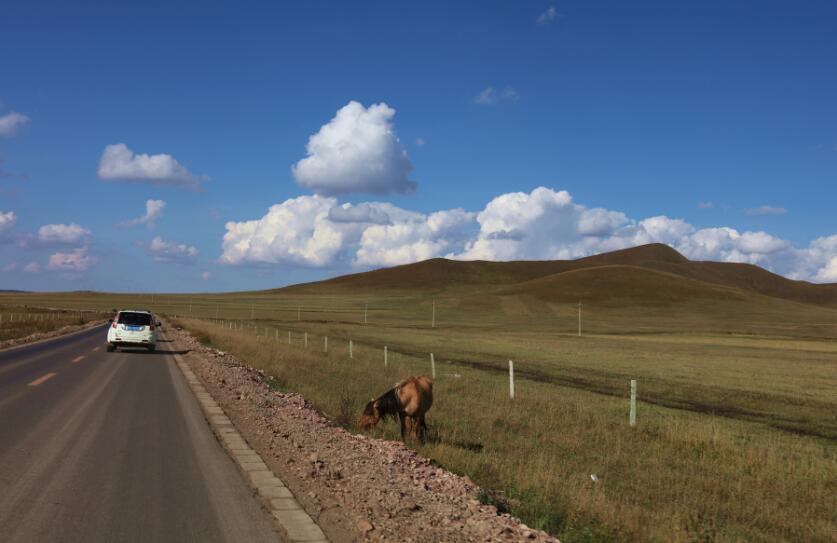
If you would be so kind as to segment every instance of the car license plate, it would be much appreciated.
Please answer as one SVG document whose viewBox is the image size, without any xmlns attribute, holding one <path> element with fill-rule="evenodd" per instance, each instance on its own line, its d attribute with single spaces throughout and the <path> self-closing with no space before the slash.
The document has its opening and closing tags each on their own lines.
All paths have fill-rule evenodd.
<svg viewBox="0 0 837 543">
<path fill-rule="evenodd" d="M 140 331 L 144 328 L 141 326 L 136 326 L 131 325 L 127 326 L 127 328 L 128 331 Z"/>
</svg>

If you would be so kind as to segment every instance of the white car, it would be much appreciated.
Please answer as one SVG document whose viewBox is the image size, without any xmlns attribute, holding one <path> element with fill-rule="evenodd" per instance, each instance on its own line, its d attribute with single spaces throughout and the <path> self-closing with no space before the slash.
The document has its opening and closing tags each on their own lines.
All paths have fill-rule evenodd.
<svg viewBox="0 0 837 543">
<path fill-rule="evenodd" d="M 121 310 L 116 314 L 115 318 L 110 320 L 107 337 L 107 350 L 112 353 L 119 347 L 143 347 L 152 352 L 156 349 L 156 331 L 160 324 L 152 313 L 146 310 Z"/>
</svg>

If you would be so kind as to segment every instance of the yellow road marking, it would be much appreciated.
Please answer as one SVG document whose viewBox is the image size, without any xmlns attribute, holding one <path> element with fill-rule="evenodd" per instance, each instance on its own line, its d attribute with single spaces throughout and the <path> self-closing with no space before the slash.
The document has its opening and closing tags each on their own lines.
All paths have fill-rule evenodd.
<svg viewBox="0 0 837 543">
<path fill-rule="evenodd" d="M 93 348 L 92 351 L 94 352 L 99 350 L 101 348 L 97 346 L 98 347 Z"/>
<path fill-rule="evenodd" d="M 28 386 L 37 386 L 48 380 L 56 375 L 56 373 L 47 373 L 41 377 L 29 383 Z"/>
<path fill-rule="evenodd" d="M 83 355 L 82 355 L 75 358 L 70 362 L 75 363 L 76 363 L 80 361 L 86 357 Z"/>
</svg>

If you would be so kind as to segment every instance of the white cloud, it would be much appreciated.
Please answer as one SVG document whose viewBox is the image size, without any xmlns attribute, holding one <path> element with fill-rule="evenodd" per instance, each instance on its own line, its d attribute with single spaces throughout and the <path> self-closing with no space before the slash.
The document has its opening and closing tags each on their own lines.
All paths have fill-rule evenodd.
<svg viewBox="0 0 837 543">
<path fill-rule="evenodd" d="M 11 112 L 4 115 L 0 116 L 0 136 L 9 137 L 13 136 L 17 133 L 18 129 L 30 123 L 30 118 L 23 114 L 16 112 Z"/>
<path fill-rule="evenodd" d="M 417 146 L 421 147 L 426 145 L 426 141 L 423 138 L 419 137 L 420 138 L 416 138 L 415 142 Z"/>
<path fill-rule="evenodd" d="M 715 207 L 714 203 L 709 201 L 702 201 L 697 204 L 697 208 L 700 209 L 711 209 Z"/>
<path fill-rule="evenodd" d="M 508 87 L 502 91 L 498 91 L 491 87 L 487 87 L 474 98 L 474 102 L 481 105 L 491 105 L 499 103 L 501 101 L 517 101 L 519 98 L 519 94 L 515 89 Z"/>
<path fill-rule="evenodd" d="M 166 204 L 166 202 L 162 200 L 154 200 L 150 199 L 146 201 L 146 210 L 144 215 L 140 217 L 122 222 L 117 226 L 124 227 L 131 227 L 144 224 L 150 228 L 154 227 L 157 220 L 161 217 Z"/>
<path fill-rule="evenodd" d="M 211 272 L 209 271 L 203 271 L 201 274 L 201 276 L 202 280 L 207 281 L 209 281 L 213 277 Z"/>
<path fill-rule="evenodd" d="M 199 252 L 196 247 L 184 244 L 180 244 L 163 240 L 160 236 L 156 236 L 148 246 L 148 251 L 152 256 L 153 260 L 160 262 L 189 264 L 194 262 L 197 258 Z"/>
<path fill-rule="evenodd" d="M 574 202 L 569 192 L 540 187 L 528 192 L 507 193 L 496 197 L 477 213 L 459 209 L 439 211 L 427 214 L 408 211 L 388 203 L 376 202 L 338 204 L 336 199 L 320 196 L 300 196 L 272 206 L 261 219 L 227 223 L 220 262 L 230 265 L 292 265 L 314 267 L 363 268 L 401 264 L 439 256 L 469 260 L 568 259 L 655 242 L 672 246 L 690 259 L 753 263 L 792 278 L 819 281 L 832 281 L 837 253 L 837 234 L 812 241 L 808 247 L 797 248 L 787 241 L 762 231 L 741 231 L 728 227 L 698 228 L 681 219 L 659 216 L 636 220 L 618 211 L 588 207 Z"/>
<path fill-rule="evenodd" d="M 818 272 L 814 278 L 816 281 L 837 283 L 837 256 L 830 259 Z"/>
<path fill-rule="evenodd" d="M 456 231 L 461 222 L 472 220 L 473 215 L 460 210 L 444 211 L 426 215 L 405 210 L 388 203 L 372 202 L 355 205 L 347 204 L 338 205 L 335 198 L 314 195 L 297 197 L 271 207 L 262 219 L 242 222 L 227 222 L 220 262 L 231 265 L 248 264 L 285 264 L 315 267 L 325 267 L 341 263 L 346 264 L 369 265 L 396 262 L 408 262 L 415 258 L 439 256 L 453 246 Z"/>
<path fill-rule="evenodd" d="M 454 209 L 445 211 L 438 211 L 426 216 L 422 215 L 411 221 L 398 222 L 390 225 L 373 225 L 364 230 L 356 253 L 355 264 L 363 266 L 389 266 L 409 263 L 444 255 L 452 256 L 452 252 L 462 247 L 465 243 L 467 226 L 473 223 L 474 215 L 461 209 Z"/>
<path fill-rule="evenodd" d="M 298 184 L 325 196 L 361 192 L 379 194 L 400 193 L 409 194 L 415 191 L 416 183 L 408 178 L 413 167 L 391 123 L 396 111 L 383 103 L 371 105 L 368 109 L 356 101 L 351 101 L 337 112 L 335 117 L 309 138 L 306 148 L 308 156 L 292 166 L 292 172 Z"/>
<path fill-rule="evenodd" d="M 756 208 L 752 208 L 745 211 L 749 215 L 781 215 L 787 213 L 787 209 L 783 207 L 778 207 L 766 205 Z"/>
<path fill-rule="evenodd" d="M 41 269 L 40 265 L 36 262 L 32 261 L 22 268 L 23 273 L 40 273 Z"/>
<path fill-rule="evenodd" d="M 71 224 L 48 224 L 40 227 L 38 231 L 37 235 L 34 239 L 30 238 L 29 241 L 33 241 L 38 245 L 48 246 L 57 245 L 75 245 L 87 242 L 91 234 L 90 230 L 72 222 Z"/>
<path fill-rule="evenodd" d="M 0 233 L 1 233 L 11 228 L 17 222 L 18 218 L 16 214 L 12 211 L 4 212 L 0 211 Z"/>
<path fill-rule="evenodd" d="M 169 185 L 197 189 L 200 181 L 210 179 L 204 175 L 195 175 L 190 172 L 170 155 L 166 154 L 150 155 L 146 154 L 136 154 L 123 143 L 119 143 L 106 146 L 99 163 L 98 174 L 101 179 L 109 181 L 122 181 L 139 182 L 157 185 Z"/>
<path fill-rule="evenodd" d="M 98 263 L 98 258 L 87 253 L 87 248 L 83 247 L 67 252 L 56 252 L 50 256 L 47 268 L 53 270 L 79 273 L 87 270 Z"/>
<path fill-rule="evenodd" d="M 328 218 L 331 222 L 356 223 L 390 224 L 391 220 L 389 216 L 380 204 L 374 204 L 364 203 L 353 205 L 349 202 L 341 205 L 336 205 L 329 209 Z"/>
<path fill-rule="evenodd" d="M 554 6 L 550 6 L 547 10 L 542 13 L 537 17 L 536 22 L 540 25 L 544 25 L 549 23 L 556 19 L 560 15 Z"/>
</svg>

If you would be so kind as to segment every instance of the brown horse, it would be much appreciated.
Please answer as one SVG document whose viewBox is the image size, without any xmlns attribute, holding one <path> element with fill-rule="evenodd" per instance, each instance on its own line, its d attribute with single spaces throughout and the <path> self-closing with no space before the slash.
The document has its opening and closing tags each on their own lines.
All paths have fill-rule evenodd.
<svg viewBox="0 0 837 543">
<path fill-rule="evenodd" d="M 374 426 L 382 419 L 399 417 L 402 441 L 406 439 L 406 435 L 409 431 L 410 436 L 424 442 L 426 431 L 425 415 L 432 405 L 433 400 L 432 391 L 432 381 L 424 376 L 410 377 L 392 388 L 377 398 L 367 403 L 359 421 L 360 428 L 368 429 Z"/>
</svg>

